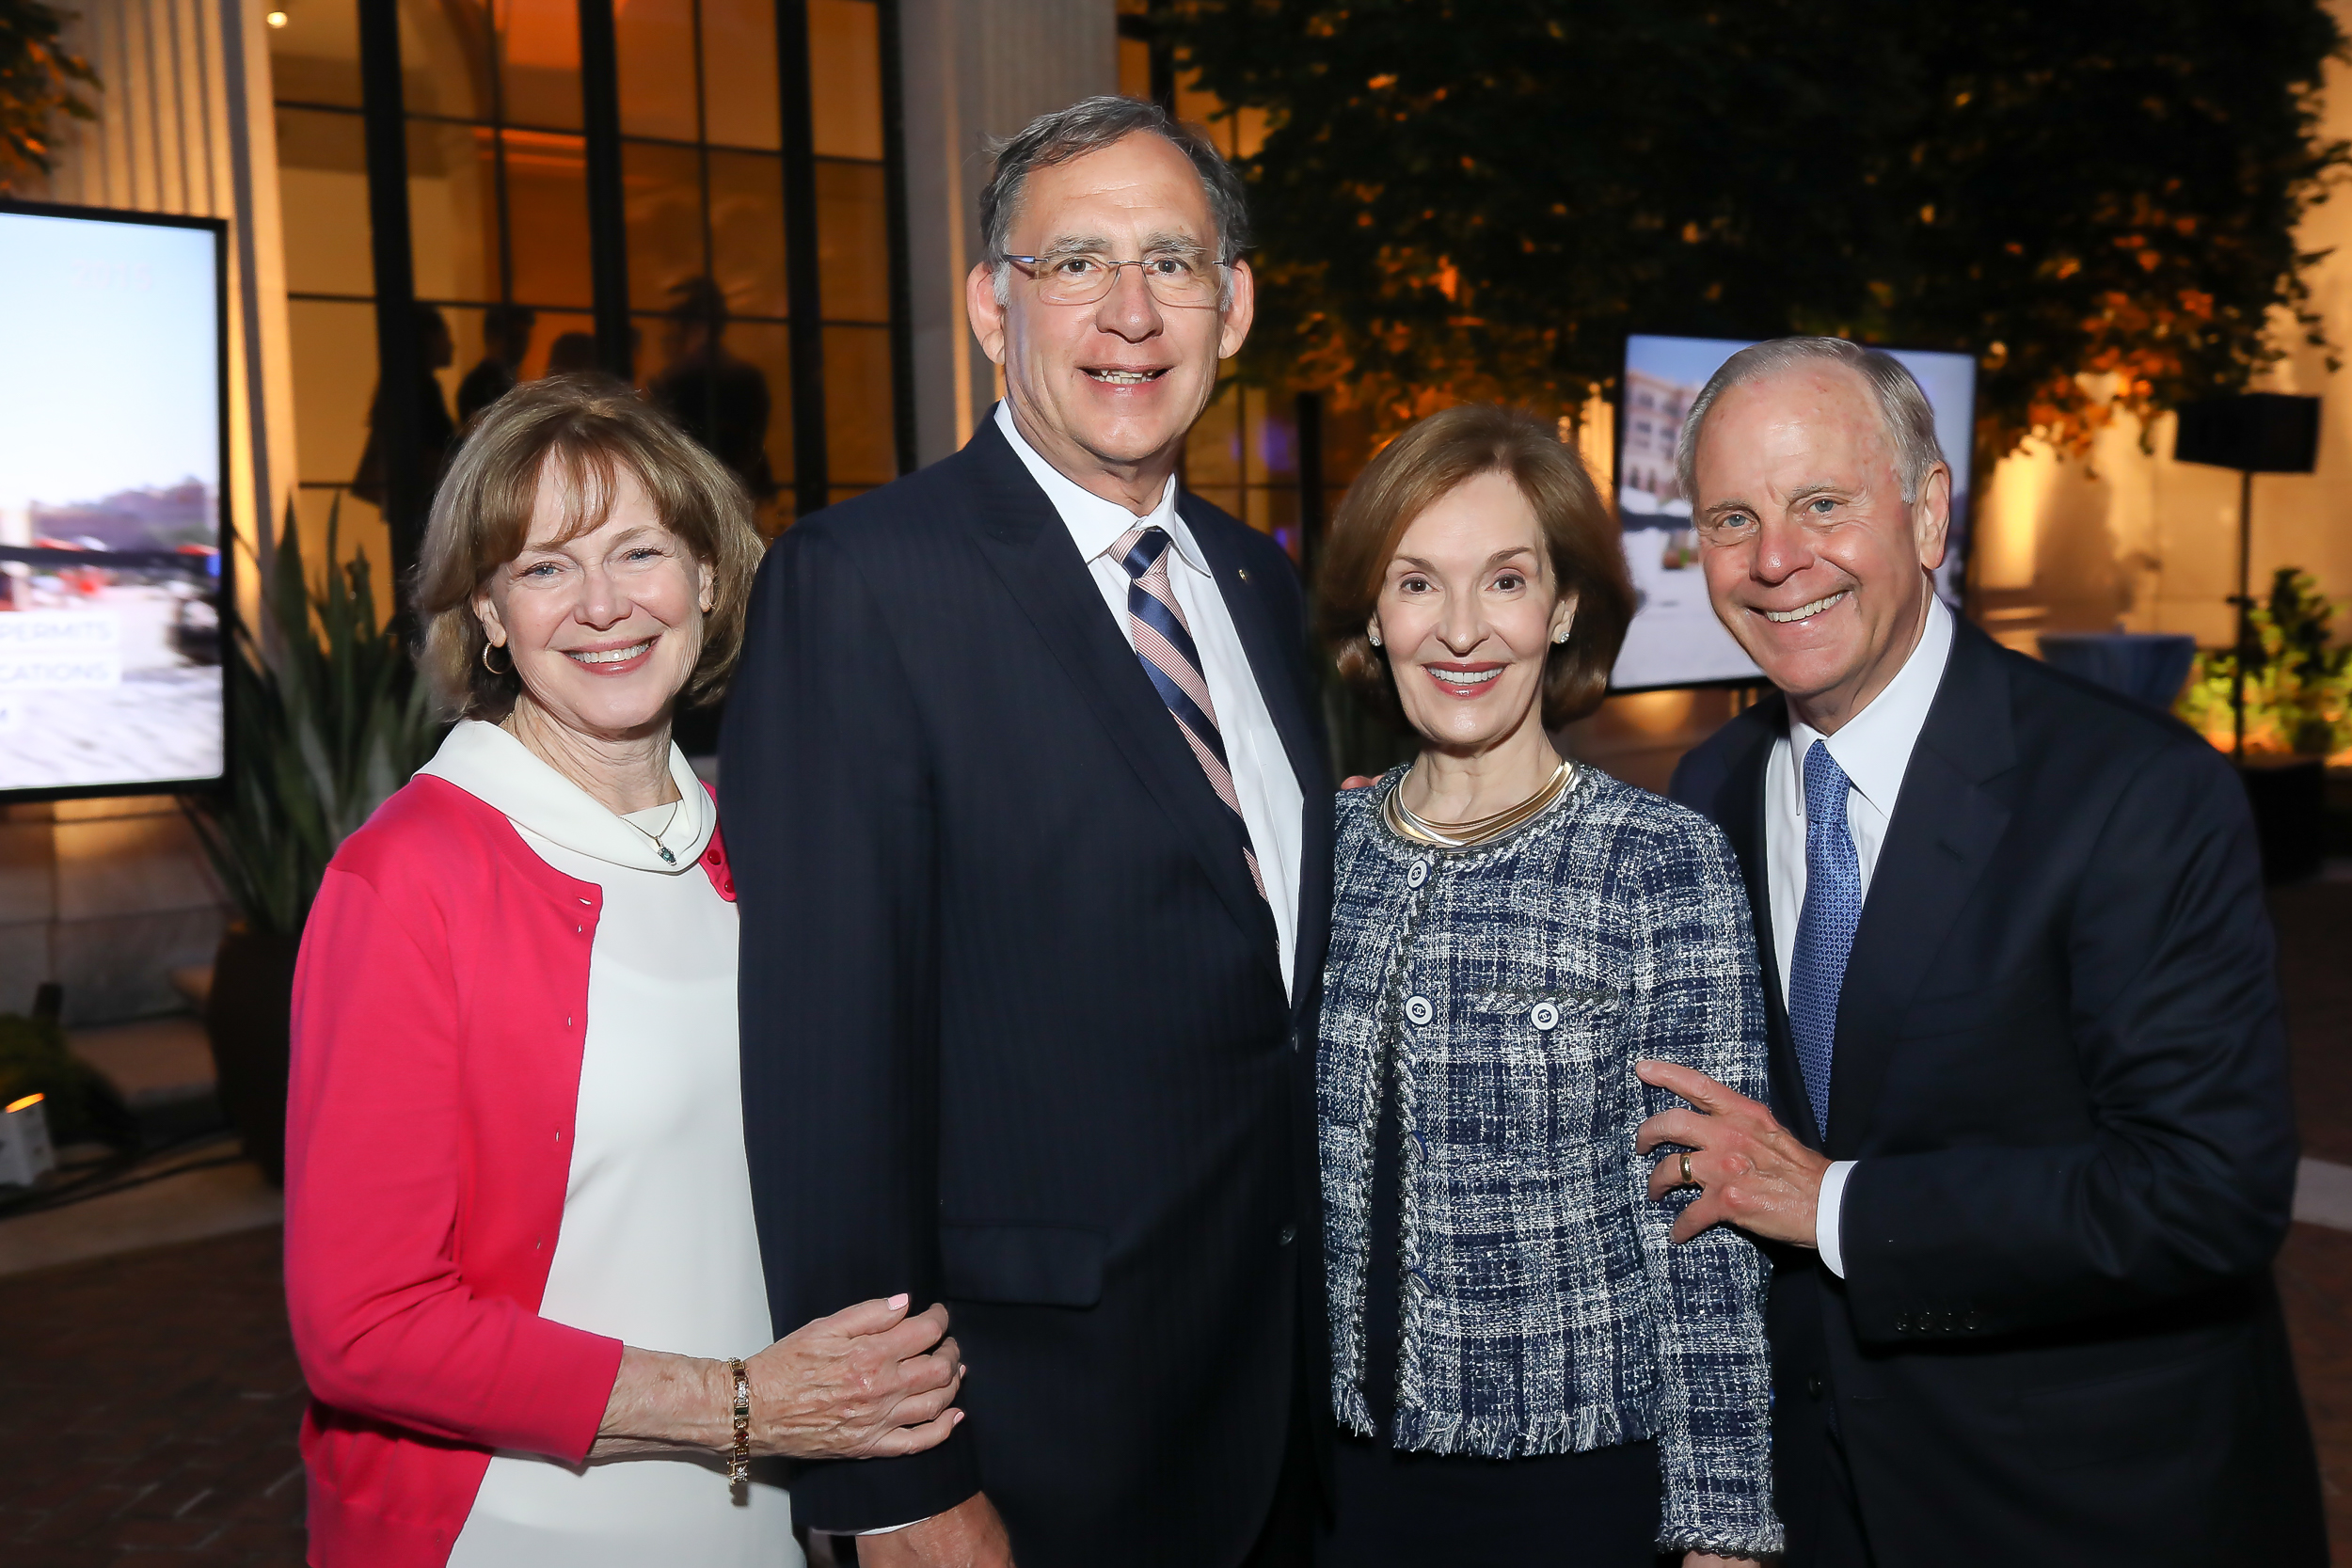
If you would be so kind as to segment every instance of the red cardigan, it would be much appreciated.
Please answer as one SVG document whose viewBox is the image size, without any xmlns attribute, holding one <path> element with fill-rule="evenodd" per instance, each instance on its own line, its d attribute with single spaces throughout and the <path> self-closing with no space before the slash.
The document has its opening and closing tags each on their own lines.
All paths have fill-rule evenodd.
<svg viewBox="0 0 2352 1568">
<path fill-rule="evenodd" d="M 294 987 L 286 1175 L 286 1287 L 294 1340 L 312 1399 L 300 1437 L 309 1479 L 310 1561 L 321 1568 L 442 1568 L 467 1519 L 493 1449 L 511 1448 L 579 1463 L 590 1449 L 618 1370 L 622 1344 L 538 1316 L 566 1193 L 599 888 L 559 874 L 528 847 L 503 815 L 445 780 L 416 778 L 342 845 L 327 871 L 303 937 Z M 703 864 L 723 897 L 734 892 L 715 831 Z"/>
</svg>

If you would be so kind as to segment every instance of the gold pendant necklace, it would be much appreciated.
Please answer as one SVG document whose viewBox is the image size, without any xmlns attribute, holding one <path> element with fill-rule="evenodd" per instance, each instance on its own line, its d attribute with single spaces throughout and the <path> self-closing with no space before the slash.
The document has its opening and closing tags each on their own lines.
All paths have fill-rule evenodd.
<svg viewBox="0 0 2352 1568">
<path fill-rule="evenodd" d="M 1383 807 L 1388 825 L 1403 838 L 1441 847 L 1459 848 L 1473 847 L 1496 839 L 1542 813 L 1572 784 L 1576 768 L 1571 760 L 1563 759 L 1549 779 L 1525 800 L 1502 812 L 1470 821 L 1458 823 L 1434 822 L 1415 815 L 1403 801 L 1403 780 L 1390 794 Z"/>
</svg>

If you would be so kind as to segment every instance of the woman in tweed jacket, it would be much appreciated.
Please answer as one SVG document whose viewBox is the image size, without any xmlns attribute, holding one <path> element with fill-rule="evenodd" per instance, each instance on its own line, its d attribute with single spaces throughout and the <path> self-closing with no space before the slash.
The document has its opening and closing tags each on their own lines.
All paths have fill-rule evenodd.
<svg viewBox="0 0 2352 1568">
<path fill-rule="evenodd" d="M 1431 418 L 1385 449 L 1349 495 L 1334 526 L 1321 588 L 1322 628 L 1343 674 L 1421 734 L 1418 761 L 1339 798 L 1334 917 L 1322 1014 L 1319 1090 L 1334 1408 L 1341 1429 L 1335 1522 L 1321 1540 L 1320 1561 L 1342 1566 L 1456 1560 L 1645 1567 L 1661 1550 L 1692 1566 L 1762 1558 L 1783 1545 L 1770 1498 L 1768 1362 L 1761 1316 L 1768 1265 L 1751 1242 L 1725 1227 L 1676 1245 L 1668 1233 L 1690 1191 L 1653 1201 L 1635 1132 L 1647 1116 L 1679 1102 L 1635 1077 L 1639 1058 L 1680 1061 L 1760 1098 L 1765 1079 L 1763 1010 L 1744 892 L 1717 830 L 1681 807 L 1557 757 L 1545 731 L 1597 706 L 1632 606 L 1616 527 L 1570 451 L 1529 416 L 1471 405 Z"/>
</svg>

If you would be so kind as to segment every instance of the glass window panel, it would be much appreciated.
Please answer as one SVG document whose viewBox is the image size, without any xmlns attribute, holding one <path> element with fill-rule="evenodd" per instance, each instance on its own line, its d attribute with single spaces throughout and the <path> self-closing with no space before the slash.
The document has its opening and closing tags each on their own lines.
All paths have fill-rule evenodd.
<svg viewBox="0 0 2352 1568">
<path fill-rule="evenodd" d="M 265 29 L 270 55 L 273 94 L 278 101 L 359 106 L 361 102 L 356 0 L 306 0 L 298 7 L 287 8 L 285 26 Z"/>
<path fill-rule="evenodd" d="M 449 331 L 452 351 L 448 364 L 435 368 L 435 376 L 441 388 L 442 400 L 461 424 L 470 409 L 459 407 L 459 389 L 469 372 L 484 362 L 485 356 L 485 308 L 446 305 L 439 309 L 442 319 Z"/>
<path fill-rule="evenodd" d="M 496 301 L 501 297 L 500 236 L 493 135 L 489 128 L 411 119 L 407 123 L 408 188 L 416 294 L 422 299 Z"/>
<path fill-rule="evenodd" d="M 1249 392 L 1248 405 L 1248 429 L 1252 482 L 1295 481 L 1297 470 L 1294 404 L 1290 396 L 1255 388 Z"/>
<path fill-rule="evenodd" d="M 640 316 L 639 323 L 646 337 L 638 362 L 649 400 L 670 410 L 759 494 L 790 483 L 789 330 L 782 324 L 737 321 L 726 324 L 719 339 L 716 373 L 697 375 L 685 361 L 696 350 L 695 334 L 667 316 Z"/>
<path fill-rule="evenodd" d="M 582 138 L 523 131 L 504 132 L 514 299 L 536 306 L 592 307 L 593 299 L 589 249 L 584 144 Z"/>
<path fill-rule="evenodd" d="M 376 363 L 375 320 L 373 304 L 289 300 L 291 358 L 301 480 L 306 483 L 348 483 L 357 470 L 366 440 Z"/>
<path fill-rule="evenodd" d="M 622 0 L 615 5 L 620 114 L 625 135 L 691 141 L 698 139 L 693 29 L 693 0 Z"/>
<path fill-rule="evenodd" d="M 829 482 L 847 485 L 884 483 L 897 477 L 889 336 L 887 328 L 827 325 L 822 331 Z"/>
<path fill-rule="evenodd" d="M 1253 485 L 1248 488 L 1246 498 L 1247 511 L 1242 516 L 1251 527 L 1279 539 L 1295 560 L 1296 554 L 1295 527 L 1297 496 L 1295 488 Z"/>
<path fill-rule="evenodd" d="M 789 330 L 784 324 L 740 322 L 730 325 L 725 341 L 729 352 L 759 368 L 771 398 L 771 410 L 765 441 L 771 474 L 779 488 L 788 489 L 793 477 Z M 789 515 L 789 500 L 785 501 L 786 515 Z"/>
<path fill-rule="evenodd" d="M 373 291 L 363 125 L 358 115 L 282 108 L 276 115 L 287 287 L 295 292 L 371 295 Z"/>
<path fill-rule="evenodd" d="M 881 165 L 820 160 L 817 164 L 821 312 L 826 320 L 887 322 L 890 310 L 885 171 Z"/>
<path fill-rule="evenodd" d="M 307 483 L 296 489 L 294 499 L 305 562 L 314 574 L 328 558 L 327 546 L 331 531 L 335 546 L 335 559 L 346 562 L 364 555 L 370 562 L 370 580 L 379 626 L 389 619 L 395 607 L 392 602 L 395 578 L 389 561 L 389 540 L 379 511 L 340 485 L 313 485 Z"/>
<path fill-rule="evenodd" d="M 1184 465 L 1185 485 L 1206 496 L 1213 487 L 1237 486 L 1241 482 L 1238 419 L 1239 385 L 1229 377 L 1223 381 L 1208 405 L 1186 437 Z"/>
<path fill-rule="evenodd" d="M 1242 509 L 1242 492 L 1238 486 L 1206 485 L 1187 483 L 1185 487 L 1205 500 L 1232 515 L 1238 515 Z"/>
<path fill-rule="evenodd" d="M 771 150 L 782 149 L 774 0 L 702 0 L 706 135 L 712 143 Z"/>
<path fill-rule="evenodd" d="M 780 317 L 787 313 L 783 171 L 781 155 L 714 150 L 707 153 L 714 276 L 724 290 L 732 310 L 740 315 Z"/>
<path fill-rule="evenodd" d="M 628 141 L 623 143 L 624 202 L 631 309 L 662 311 L 675 301 L 671 289 L 709 269 L 705 248 L 699 156 L 693 149 Z"/>
<path fill-rule="evenodd" d="M 819 155 L 881 161 L 883 156 L 878 8 L 865 0 L 809 0 L 810 62 L 814 151 Z"/>
<path fill-rule="evenodd" d="M 1374 411 L 1370 406 L 1338 407 L 1327 393 L 1323 428 L 1324 467 L 1327 483 L 1343 492 L 1361 471 L 1376 450 L 1374 438 Z"/>
<path fill-rule="evenodd" d="M 409 114 L 434 114 L 464 119 L 491 118 L 489 18 L 478 0 L 400 0 L 403 107 Z"/>
<path fill-rule="evenodd" d="M 532 364 L 534 356 L 544 363 L 548 343 L 564 330 L 585 331 L 593 344 L 593 320 L 585 315 L 545 316 L 522 307 L 513 308 L 524 339 L 521 358 L 509 359 L 514 327 L 503 321 L 508 307 L 443 306 L 440 312 L 451 332 L 453 351 L 450 364 L 435 372 L 460 429 L 518 382 L 533 378 Z M 494 342 L 489 338 L 494 324 L 501 326 L 501 340 Z"/>
<path fill-rule="evenodd" d="M 573 129 L 582 125 L 577 0 L 495 0 L 501 61 L 504 119 L 507 123 Z"/>
<path fill-rule="evenodd" d="M 535 312 L 531 340 L 521 366 L 521 379 L 532 380 L 556 373 L 597 369 L 594 318 L 591 314 L 540 310 Z"/>
</svg>

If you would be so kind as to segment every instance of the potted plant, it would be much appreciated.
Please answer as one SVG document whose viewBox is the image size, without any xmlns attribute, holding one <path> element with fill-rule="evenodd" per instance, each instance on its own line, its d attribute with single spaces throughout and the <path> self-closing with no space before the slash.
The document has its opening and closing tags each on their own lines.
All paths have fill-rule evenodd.
<svg viewBox="0 0 2352 1568">
<path fill-rule="evenodd" d="M 2246 753 L 2243 773 L 2262 846 L 2265 875 L 2272 881 L 2291 881 L 2317 872 L 2323 853 L 2327 760 L 2352 739 L 2352 648 L 2332 642 L 2332 604 L 2318 593 L 2316 579 L 2296 567 L 2278 569 L 2269 594 L 2249 609 L 2251 637 L 2245 662 Z M 2238 656 L 2233 648 L 2203 652 L 2175 711 L 2220 746 L 2234 740 L 2233 696 Z"/>
<path fill-rule="evenodd" d="M 137 1148 L 140 1130 L 119 1093 L 101 1070 L 72 1054 L 59 1022 L 37 1007 L 34 1017 L 0 1012 L 0 1104 L 9 1104 L 30 1094 L 43 1097 L 50 1137 L 56 1146 L 100 1141 L 121 1150 Z"/>
<path fill-rule="evenodd" d="M 230 742 L 228 784 L 218 796 L 184 804 L 236 912 L 219 946 L 205 1012 L 221 1103 L 252 1157 L 274 1184 L 281 1180 L 293 975 L 302 929 L 327 864 L 341 843 L 432 755 L 441 730 L 396 630 L 376 621 L 368 561 L 361 555 L 336 568 L 339 509 L 329 516 L 326 565 L 314 583 L 307 577 L 291 506 L 262 600 L 276 645 L 266 651 L 248 626 L 237 626 L 229 660 Z"/>
</svg>

